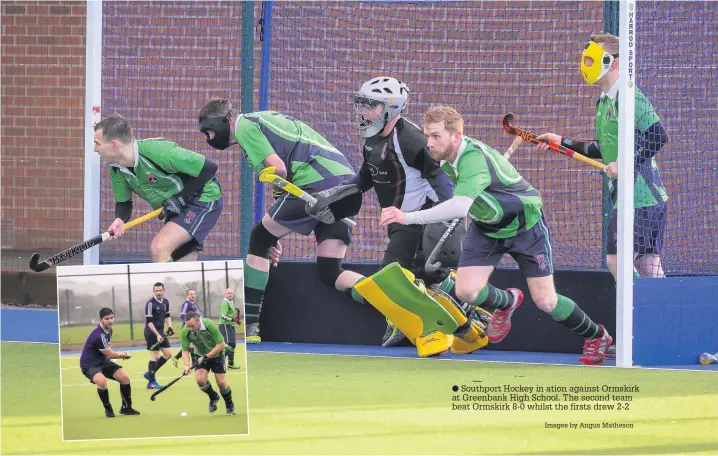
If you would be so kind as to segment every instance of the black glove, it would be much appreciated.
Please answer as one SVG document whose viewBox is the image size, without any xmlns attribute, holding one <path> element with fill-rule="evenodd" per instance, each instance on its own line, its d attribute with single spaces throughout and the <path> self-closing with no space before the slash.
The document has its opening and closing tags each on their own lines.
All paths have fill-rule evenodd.
<svg viewBox="0 0 718 456">
<path fill-rule="evenodd" d="M 163 220 L 169 215 L 180 215 L 183 209 L 187 204 L 181 196 L 176 195 L 169 198 L 163 202 L 163 210 L 158 218 L 159 220 Z"/>
<path fill-rule="evenodd" d="M 172 327 L 169 327 L 166 332 L 166 335 L 169 336 L 173 336 L 175 333 Z"/>
<path fill-rule="evenodd" d="M 311 194 L 318 201 L 313 205 L 305 203 L 305 211 L 310 216 L 325 224 L 331 224 L 340 219 L 358 214 L 362 203 L 362 193 L 359 185 L 343 183 L 337 186 L 318 192 Z"/>
</svg>

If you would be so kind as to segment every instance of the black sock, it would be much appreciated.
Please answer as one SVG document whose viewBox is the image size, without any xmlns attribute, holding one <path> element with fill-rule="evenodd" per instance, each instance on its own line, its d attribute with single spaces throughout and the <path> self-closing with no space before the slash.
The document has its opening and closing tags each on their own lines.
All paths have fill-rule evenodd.
<svg viewBox="0 0 718 456">
<path fill-rule="evenodd" d="M 162 356 L 158 358 L 157 365 L 155 371 L 155 372 L 159 370 L 167 361 L 168 359 Z"/>
<path fill-rule="evenodd" d="M 236 343 L 232 343 L 228 345 L 231 349 L 231 351 L 228 351 L 227 356 L 229 365 L 232 366 L 234 365 L 234 350 L 236 347 Z"/>
<path fill-rule="evenodd" d="M 231 389 L 228 385 L 227 388 L 223 390 L 219 390 L 227 406 L 233 406 L 232 394 Z"/>
<path fill-rule="evenodd" d="M 568 298 L 558 294 L 558 301 L 551 315 L 556 321 L 576 333 L 587 339 L 601 337 L 602 333 L 601 329 L 594 323 L 588 315 L 584 313 L 580 307 L 573 301 Z"/>
<path fill-rule="evenodd" d="M 204 386 L 200 386 L 200 389 L 212 399 L 216 394 L 216 393 L 213 389 L 211 383 L 208 381 Z"/>
<path fill-rule="evenodd" d="M 174 354 L 174 358 L 178 360 L 182 357 L 182 351 L 180 350 L 175 356 Z"/>
<path fill-rule="evenodd" d="M 155 381 L 155 373 L 157 369 L 157 361 L 150 360 L 148 363 L 149 381 Z"/>
<path fill-rule="evenodd" d="M 244 268 L 244 281 L 245 303 L 245 323 L 247 326 L 252 324 L 259 323 L 259 319 L 264 298 L 265 291 L 268 281 L 269 272 L 260 271 L 250 266 L 245 263 Z"/>
<path fill-rule="evenodd" d="M 100 398 L 102 402 L 104 407 L 110 407 L 111 405 L 109 398 L 109 393 L 107 389 L 102 389 L 98 388 L 97 391 Z"/>
<path fill-rule="evenodd" d="M 123 408 L 132 408 L 131 389 L 131 384 L 127 384 L 120 384 L 120 393 L 122 400 Z"/>
</svg>

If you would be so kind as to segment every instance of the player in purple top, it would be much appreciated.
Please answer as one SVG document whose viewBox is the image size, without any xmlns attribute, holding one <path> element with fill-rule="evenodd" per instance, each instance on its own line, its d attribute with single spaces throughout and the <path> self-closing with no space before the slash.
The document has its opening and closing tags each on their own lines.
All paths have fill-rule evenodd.
<svg viewBox="0 0 718 456">
<path fill-rule="evenodd" d="M 186 314 L 189 312 L 194 312 L 201 316 L 201 314 L 196 304 L 196 290 L 192 289 L 188 289 L 186 299 L 182 305 L 180 313 L 180 317 L 182 322 L 182 327 L 184 327 L 186 323 Z M 182 349 L 173 357 L 173 364 L 178 368 L 177 362 L 182 356 Z"/>
<path fill-rule="evenodd" d="M 130 354 L 126 352 L 116 352 L 111 348 L 112 328 L 114 324 L 114 315 L 112 310 L 105 307 L 99 311 L 100 322 L 98 326 L 94 328 L 87 338 L 80 357 L 80 367 L 82 372 L 91 382 L 97 386 L 97 391 L 105 409 L 105 415 L 109 418 L 115 416 L 109 397 L 107 382 L 109 377 L 120 383 L 120 393 L 122 401 L 122 406 L 119 413 L 123 415 L 140 415 L 138 411 L 132 408 L 131 390 L 130 379 L 126 371 L 111 359 L 130 359 Z"/>
<path fill-rule="evenodd" d="M 146 322 L 144 330 L 144 335 L 146 342 L 148 351 L 150 351 L 150 360 L 148 364 L 148 370 L 143 376 L 148 380 L 147 389 L 159 389 L 163 387 L 157 383 L 155 374 L 172 356 L 170 349 L 170 344 L 167 336 L 172 336 L 174 333 L 170 315 L 169 302 L 164 296 L 164 286 L 161 282 L 157 282 L 153 286 L 154 297 L 147 301 L 145 305 L 145 314 Z M 159 356 L 159 348 L 162 352 L 162 357 Z M 167 323 L 167 330 L 166 335 L 164 328 Z"/>
</svg>

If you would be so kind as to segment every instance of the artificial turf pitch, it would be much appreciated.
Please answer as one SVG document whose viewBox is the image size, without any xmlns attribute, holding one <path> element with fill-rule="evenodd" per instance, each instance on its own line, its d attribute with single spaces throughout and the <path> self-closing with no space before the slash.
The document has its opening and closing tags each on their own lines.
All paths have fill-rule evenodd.
<svg viewBox="0 0 718 456">
<path fill-rule="evenodd" d="M 62 442 L 58 345 L 2 343 L 2 454 L 537 454 L 651 454 L 668 453 L 715 454 L 718 450 L 718 398 L 716 372 L 671 371 L 428 360 L 261 353 L 248 353 L 249 436 L 70 442 Z M 638 386 L 639 392 L 629 393 L 631 401 L 609 401 L 604 404 L 629 402 L 629 410 L 529 410 L 527 401 L 523 410 L 477 411 L 454 410 L 456 405 L 498 403 L 456 400 L 452 386 L 518 386 Z M 180 381 L 185 389 L 161 394 L 155 403 L 149 403 L 150 392 L 143 390 L 146 383 L 133 369 L 133 398 L 142 416 L 105 419 L 93 386 L 66 386 L 89 416 L 81 418 L 85 433 L 96 433 L 101 427 L 118 436 L 128 434 L 124 428 L 140 422 L 156 436 L 179 423 L 179 411 L 185 411 L 199 423 L 241 422 L 240 416 L 208 416 L 205 397 L 188 377 Z M 632 428 L 565 429 L 548 428 L 546 423 L 605 423 L 633 424 Z M 164 377 L 175 368 L 167 364 L 158 376 Z M 111 389 L 111 401 L 118 403 L 118 392 Z M 594 405 L 595 401 L 579 401 L 575 403 Z M 238 396 L 233 378 L 231 386 Z"/>
</svg>

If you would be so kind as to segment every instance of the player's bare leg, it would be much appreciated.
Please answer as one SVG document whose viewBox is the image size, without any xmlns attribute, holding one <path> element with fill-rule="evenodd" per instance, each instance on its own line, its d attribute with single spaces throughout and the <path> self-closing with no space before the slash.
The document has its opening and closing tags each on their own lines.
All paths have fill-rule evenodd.
<svg viewBox="0 0 718 456">
<path fill-rule="evenodd" d="M 226 414 L 231 415 L 235 415 L 235 407 L 232 398 L 232 392 L 226 380 L 226 374 L 215 373 L 215 379 L 221 395 L 224 400 L 226 407 Z"/>
<path fill-rule="evenodd" d="M 131 388 L 131 384 L 129 376 L 125 370 L 121 368 L 114 373 L 113 377 L 120 385 L 120 393 L 122 402 L 122 406 L 119 413 L 123 415 L 139 415 L 140 412 L 132 408 Z"/>
<path fill-rule="evenodd" d="M 646 254 L 642 255 L 639 255 L 637 260 L 638 270 L 641 277 L 659 278 L 666 277 L 662 268 L 660 255 L 654 254 Z"/>
<path fill-rule="evenodd" d="M 259 333 L 259 320 L 271 264 L 268 254 L 264 255 L 278 241 L 292 231 L 272 219 L 269 214 L 265 214 L 260 224 L 254 227 L 250 236 L 250 252 L 247 256 L 244 271 L 244 276 L 246 319 L 246 343 L 258 343 L 262 341 Z M 258 255 L 261 251 L 263 256 Z"/>
<path fill-rule="evenodd" d="M 542 277 L 536 277 L 526 278 L 532 298 L 539 308 L 553 317 L 556 321 L 572 331 L 585 338 L 583 354 L 579 359 L 582 363 L 592 365 L 602 364 L 606 355 L 606 352 L 613 340 L 603 326 L 595 323 L 591 319 L 574 301 L 569 298 L 556 293 L 553 275 Z"/>
<path fill-rule="evenodd" d="M 173 222 L 167 222 L 157 234 L 152 241 L 151 246 L 151 254 L 153 262 L 169 262 L 172 258 L 172 252 L 182 245 L 192 240 L 192 235 L 181 226 Z M 198 252 L 193 252 L 188 255 L 195 255 L 194 260 L 197 259 Z"/>
<path fill-rule="evenodd" d="M 456 276 L 456 297 L 460 300 L 484 308 L 493 312 L 489 325 L 486 332 L 490 342 L 497 343 L 504 339 L 510 330 L 511 326 L 511 317 L 513 313 L 521 304 L 524 296 L 520 290 L 511 288 L 506 290 L 498 289 L 487 282 L 494 270 L 494 266 L 465 266 L 457 269 Z"/>
</svg>

